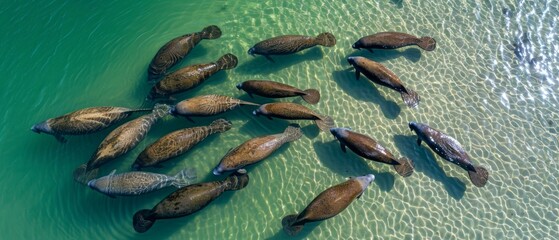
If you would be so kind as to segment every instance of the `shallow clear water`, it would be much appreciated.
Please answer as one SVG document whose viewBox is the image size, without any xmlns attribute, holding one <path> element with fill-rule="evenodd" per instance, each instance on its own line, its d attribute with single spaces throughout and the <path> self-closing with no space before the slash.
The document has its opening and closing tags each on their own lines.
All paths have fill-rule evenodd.
<svg viewBox="0 0 559 240">
<path fill-rule="evenodd" d="M 156 239 L 287 239 L 281 228 L 281 217 L 300 211 L 321 191 L 352 176 L 374 173 L 377 179 L 363 195 L 338 216 L 317 224 L 308 224 L 298 237 L 313 239 L 382 239 L 518 238 L 551 239 L 559 235 L 558 147 L 559 120 L 558 41 L 559 4 L 556 0 L 528 1 L 425 1 L 232 1 L 107 1 L 103 2 L 43 1 L 12 2 L 0 5 L 0 68 L 4 73 L 0 86 L 2 99 L 0 132 L 2 204 L 0 231 L 5 239 L 133 238 Z M 312 108 L 335 119 L 337 124 L 374 137 L 397 156 L 407 156 L 415 161 L 416 173 L 405 179 L 397 175 L 391 167 L 364 160 L 349 152 L 344 154 L 330 134 L 320 133 L 309 121 L 299 121 L 305 134 L 303 138 L 282 148 L 266 160 L 249 168 L 250 183 L 244 190 L 227 193 L 198 213 L 179 219 L 158 221 L 147 233 L 137 234 L 132 227 L 132 214 L 141 209 L 150 208 L 173 190 L 168 189 L 138 197 L 109 198 L 74 182 L 71 176 L 74 168 L 87 161 L 99 143 L 113 128 L 91 135 L 69 137 L 67 144 L 60 144 L 51 136 L 35 134 L 28 129 L 37 122 L 90 106 L 140 107 L 151 86 L 146 83 L 148 63 L 160 46 L 174 37 L 199 30 L 210 24 L 218 25 L 224 33 L 220 39 L 202 41 L 180 66 L 214 61 L 229 51 L 239 57 L 239 66 L 233 70 L 218 74 L 196 89 L 180 95 L 179 99 L 214 93 L 262 103 L 271 101 L 263 98 L 251 99 L 234 87 L 237 83 L 250 79 L 268 79 L 306 88 L 318 88 L 323 96 L 320 103 Z M 233 122 L 233 129 L 223 134 L 212 136 L 185 155 L 154 171 L 171 174 L 187 167 L 197 167 L 201 182 L 222 179 L 211 175 L 211 170 L 228 150 L 253 137 L 282 132 L 288 121 L 252 117 L 250 106 L 221 115 Z M 406 127 L 409 121 L 424 122 L 456 138 L 476 162 L 490 170 L 490 181 L 483 189 L 474 187 L 463 170 L 443 160 L 426 147 L 416 145 L 414 134 Z M 366 78 L 356 81 L 345 59 L 351 55 L 361 55 L 381 62 L 421 95 L 422 101 L 418 109 L 408 109 L 393 90 L 372 85 Z M 247 49 L 260 40 L 283 34 L 316 35 L 325 31 L 333 32 L 339 42 L 332 48 L 316 47 L 291 56 L 275 57 L 276 63 L 246 54 Z M 399 31 L 437 39 L 437 50 L 425 52 L 414 47 L 372 53 L 350 49 L 351 44 L 362 36 L 382 31 Z M 126 171 L 142 149 L 171 130 L 206 124 L 217 118 L 197 119 L 195 124 L 179 118 L 160 122 L 134 150 L 102 168 L 102 173 Z M 516 56 L 512 44 L 521 40 L 524 32 L 529 42 L 521 60 Z M 530 65 L 530 58 L 540 60 Z M 301 99 L 287 99 L 299 103 Z"/>
</svg>

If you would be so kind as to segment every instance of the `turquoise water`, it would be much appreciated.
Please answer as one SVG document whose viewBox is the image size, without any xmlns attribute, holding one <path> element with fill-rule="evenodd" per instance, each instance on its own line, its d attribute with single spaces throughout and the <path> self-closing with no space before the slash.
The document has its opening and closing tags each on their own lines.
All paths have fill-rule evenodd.
<svg viewBox="0 0 559 240">
<path fill-rule="evenodd" d="M 0 230 L 4 239 L 70 239 L 81 238 L 104 239 L 287 239 L 281 228 L 281 219 L 302 209 L 323 190 L 352 176 L 374 173 L 377 178 L 362 197 L 337 216 L 318 224 L 308 224 L 298 237 L 313 239 L 449 239 L 453 238 L 472 239 L 552 239 L 559 235 L 558 144 L 559 125 L 558 34 L 559 13 L 557 0 L 529 1 L 417 1 L 311 1 L 102 1 L 47 1 L 6 2 L 0 6 L 0 68 L 4 73 L 0 86 L 2 99 L 0 132 L 2 204 Z M 210 24 L 218 25 L 224 33 L 220 39 L 202 41 L 180 66 L 214 61 L 227 52 L 239 57 L 239 67 L 217 74 L 201 86 L 177 97 L 182 99 L 205 94 L 221 94 L 262 103 L 272 101 L 262 98 L 251 99 L 234 87 L 237 83 L 251 79 L 268 79 L 306 88 L 320 89 L 322 101 L 312 108 L 335 119 L 336 124 L 372 136 L 398 156 L 407 156 L 415 161 L 416 173 L 405 179 L 397 175 L 391 167 L 364 160 L 349 152 L 344 154 L 330 134 L 320 133 L 309 121 L 299 121 L 305 134 L 303 138 L 282 148 L 266 160 L 249 169 L 250 183 L 244 190 L 227 193 L 198 213 L 179 219 L 158 221 L 147 233 L 137 234 L 132 227 L 132 215 L 138 210 L 152 207 L 173 190 L 168 189 L 138 197 L 110 198 L 74 182 L 71 174 L 78 165 L 87 161 L 100 142 L 114 127 L 91 135 L 69 137 L 66 144 L 58 143 L 53 137 L 28 131 L 35 123 L 79 109 L 94 106 L 140 107 L 151 86 L 146 83 L 148 63 L 163 44 L 174 37 L 199 30 Z M 211 170 L 228 150 L 253 137 L 282 132 L 288 121 L 252 117 L 250 106 L 221 115 L 233 122 L 233 130 L 212 136 L 185 155 L 154 171 L 172 174 L 186 167 L 197 167 L 200 182 L 222 179 L 211 175 Z M 414 134 L 406 127 L 409 121 L 424 122 L 457 138 L 475 162 L 490 169 L 490 181 L 484 188 L 473 187 L 463 170 L 443 160 L 423 145 L 416 146 Z M 276 63 L 249 56 L 245 51 L 258 41 L 282 34 L 316 35 L 325 31 L 333 32 L 339 42 L 332 48 L 313 48 L 292 56 L 275 57 Z M 345 59 L 351 55 L 361 55 L 381 62 L 423 97 L 418 109 L 408 109 L 393 90 L 372 85 L 364 77 L 357 82 Z M 351 44 L 360 37 L 380 31 L 397 31 L 435 37 L 438 48 L 432 52 L 419 51 L 416 47 L 372 53 L 351 50 Z M 196 119 L 194 124 L 182 119 L 174 119 L 159 123 L 133 151 L 103 167 L 102 173 L 126 171 L 142 149 L 168 132 L 185 127 L 207 124 L 216 118 Z M 528 42 L 525 61 L 516 57 L 512 46 L 526 31 Z M 538 63 L 530 65 L 530 59 L 539 59 Z M 304 104 L 300 99 L 286 99 Z"/>
</svg>

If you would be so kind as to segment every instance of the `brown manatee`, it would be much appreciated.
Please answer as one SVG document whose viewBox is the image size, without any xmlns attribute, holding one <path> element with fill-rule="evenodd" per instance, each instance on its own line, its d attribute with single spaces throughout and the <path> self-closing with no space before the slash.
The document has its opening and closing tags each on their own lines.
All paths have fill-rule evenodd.
<svg viewBox="0 0 559 240">
<path fill-rule="evenodd" d="M 314 89 L 310 89 L 302 90 L 292 86 L 278 82 L 262 80 L 249 80 L 244 82 L 237 84 L 237 89 L 246 91 L 252 98 L 252 94 L 253 94 L 269 98 L 281 98 L 298 96 L 302 97 L 304 101 L 311 104 L 315 104 L 319 102 L 320 98 L 320 94 L 318 90 Z"/>
<path fill-rule="evenodd" d="M 336 216 L 350 205 L 354 199 L 359 198 L 374 179 L 375 178 L 373 174 L 368 174 L 368 175 L 352 178 L 347 181 L 329 188 L 324 191 L 311 201 L 311 202 L 301 213 L 286 216 L 282 220 L 283 229 L 288 235 L 293 236 L 300 232 L 306 223 L 324 220 Z"/>
<path fill-rule="evenodd" d="M 164 188 L 169 186 L 173 186 L 179 188 L 189 185 L 192 181 L 196 179 L 196 171 L 192 168 L 182 170 L 174 176 L 170 176 L 163 174 L 159 174 L 148 172 L 140 172 L 138 171 L 115 174 L 116 170 L 113 170 L 109 175 L 96 179 L 90 180 L 87 185 L 91 188 L 104 194 L 111 197 L 117 196 L 132 196 L 144 194 Z"/>
<path fill-rule="evenodd" d="M 223 172 L 236 170 L 263 160 L 286 143 L 294 141 L 298 139 L 303 135 L 298 125 L 294 124 L 287 127 L 283 133 L 253 138 L 243 143 L 237 147 L 231 150 L 223 157 L 218 165 L 214 168 L 213 173 L 215 175 L 221 175 Z"/>
<path fill-rule="evenodd" d="M 235 68 L 238 62 L 237 57 L 232 54 L 226 54 L 213 63 L 191 65 L 180 69 L 166 76 L 154 86 L 151 89 L 148 96 L 148 99 L 163 98 L 167 98 L 174 94 L 177 94 L 188 90 L 197 86 L 210 77 L 220 71 Z"/>
<path fill-rule="evenodd" d="M 262 55 L 269 60 L 273 62 L 273 59 L 269 55 L 283 55 L 295 53 L 308 48 L 313 47 L 317 45 L 321 45 L 327 47 L 333 47 L 336 43 L 336 39 L 333 34 L 326 32 L 322 33 L 315 37 L 310 36 L 294 35 L 287 35 L 279 36 L 264 40 L 256 44 L 248 50 L 248 54 L 253 55 L 257 54 Z"/>
<path fill-rule="evenodd" d="M 132 109 L 121 107 L 92 107 L 75 111 L 55 118 L 51 118 L 35 125 L 30 129 L 37 133 L 44 133 L 52 135 L 60 142 L 67 142 L 63 135 L 80 135 L 93 133 L 104 129 L 129 116 L 134 112 L 151 111 L 151 109 Z"/>
<path fill-rule="evenodd" d="M 355 68 L 356 74 L 356 78 L 359 79 L 361 72 L 369 79 L 373 82 L 382 86 L 384 86 L 394 90 L 400 93 L 401 97 L 408 107 L 412 107 L 413 108 L 418 106 L 420 99 L 419 95 L 414 91 L 408 88 L 406 88 L 396 74 L 395 74 L 383 65 L 379 63 L 363 57 L 348 57 L 347 61 Z"/>
<path fill-rule="evenodd" d="M 224 119 L 219 119 L 214 121 L 208 126 L 203 126 L 183 129 L 172 132 L 164 136 L 143 150 L 133 164 L 132 169 L 138 170 L 144 167 L 157 166 L 164 162 L 180 155 L 186 152 L 210 135 L 227 131 L 231 128 L 231 122 Z"/>
<path fill-rule="evenodd" d="M 371 48 L 372 49 L 394 49 L 406 46 L 414 45 L 418 46 L 424 50 L 429 51 L 433 51 L 436 47 L 436 42 L 434 38 L 428 37 L 423 37 L 419 38 L 415 36 L 409 34 L 396 32 L 381 32 L 375 34 L 363 37 L 354 43 L 352 46 L 355 49 L 359 49 L 364 48 L 372 52 Z"/>
<path fill-rule="evenodd" d="M 123 155 L 134 148 L 137 144 L 143 140 L 153 125 L 161 118 L 169 114 L 170 106 L 162 104 L 158 104 L 154 108 L 153 112 L 128 122 L 113 130 L 100 144 L 97 149 L 88 162 L 79 166 L 74 172 L 74 179 L 83 184 L 87 184 L 88 181 L 96 177 L 99 167 L 104 164 Z"/>
<path fill-rule="evenodd" d="M 154 81 L 166 73 L 166 71 L 178 63 L 203 39 L 215 39 L 221 37 L 221 31 L 216 25 L 212 25 L 205 28 L 200 32 L 191 33 L 177 37 L 168 42 L 162 47 L 158 51 L 150 63 L 148 70 L 148 81 Z"/>
<path fill-rule="evenodd" d="M 260 106 L 260 104 L 253 103 L 249 102 L 226 96 L 218 95 L 203 95 L 184 100 L 180 102 L 173 106 L 171 110 L 171 114 L 186 117 L 188 118 L 192 116 L 211 116 L 226 112 L 235 108 L 242 105 L 247 105 Z"/>
<path fill-rule="evenodd" d="M 489 176 L 488 170 L 480 166 L 475 166 L 466 152 L 460 145 L 458 141 L 451 137 L 425 124 L 413 122 L 409 122 L 409 128 L 415 132 L 418 137 L 417 142 L 419 146 L 423 140 L 429 147 L 444 159 L 459 166 L 468 172 L 471 182 L 478 187 L 483 187 L 487 183 Z"/>
<path fill-rule="evenodd" d="M 346 146 L 358 155 L 367 159 L 386 164 L 392 165 L 398 174 L 404 177 L 411 176 L 414 170 L 413 163 L 410 159 L 403 157 L 399 159 L 395 158 L 393 154 L 387 149 L 368 136 L 354 132 L 346 128 L 332 128 L 330 131 L 340 143 L 341 148 L 343 152 L 346 152 Z"/>
<path fill-rule="evenodd" d="M 133 217 L 133 227 L 137 232 L 142 233 L 151 228 L 156 220 L 163 219 L 177 218 L 187 216 L 202 209 L 218 197 L 225 191 L 230 191 L 239 190 L 245 187 L 249 181 L 249 177 L 244 169 L 242 169 L 230 175 L 222 181 L 217 181 L 195 184 L 184 187 L 177 190 L 166 197 L 150 210 L 146 209 L 141 210 L 135 213 Z"/>
<path fill-rule="evenodd" d="M 262 115 L 267 116 L 270 120 L 273 117 L 284 119 L 297 120 L 314 120 L 316 124 L 322 131 L 327 132 L 335 125 L 334 121 L 331 117 L 319 114 L 302 105 L 294 103 L 280 102 L 282 103 L 270 103 L 262 105 L 257 109 L 253 111 L 253 115 L 257 116 Z"/>
</svg>

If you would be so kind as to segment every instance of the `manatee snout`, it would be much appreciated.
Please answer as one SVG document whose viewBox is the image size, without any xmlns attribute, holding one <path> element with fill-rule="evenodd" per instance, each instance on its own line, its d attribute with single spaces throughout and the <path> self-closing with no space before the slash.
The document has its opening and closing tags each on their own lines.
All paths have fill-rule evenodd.
<svg viewBox="0 0 559 240">
<path fill-rule="evenodd" d="M 253 47 L 248 50 L 248 54 L 254 56 L 255 52 L 255 48 Z"/>
<path fill-rule="evenodd" d="M 242 83 L 240 83 L 236 85 L 236 87 L 238 90 L 242 90 Z"/>
<path fill-rule="evenodd" d="M 356 64 L 355 63 L 355 57 L 348 57 L 347 59 L 348 63 L 350 63 L 352 65 Z"/>
</svg>

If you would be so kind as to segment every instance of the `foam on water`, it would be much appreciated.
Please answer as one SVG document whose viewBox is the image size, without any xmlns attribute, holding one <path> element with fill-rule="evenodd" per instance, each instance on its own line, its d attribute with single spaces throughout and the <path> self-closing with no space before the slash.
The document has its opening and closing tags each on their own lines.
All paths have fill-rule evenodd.
<svg viewBox="0 0 559 240">
<path fill-rule="evenodd" d="M 452 239 L 492 239 L 517 238 L 550 239 L 559 234 L 558 165 L 556 161 L 559 151 L 558 74 L 559 48 L 557 0 L 533 1 L 420 1 L 399 0 L 358 2 L 346 1 L 223 1 L 157 1 L 155 2 L 118 1 L 95 3 L 54 1 L 48 4 L 33 2 L 4 4 L 0 6 L 1 45 L 0 66 L 4 73 L 0 86 L 3 99 L 0 132 L 2 190 L 0 200 L 4 222 L 0 227 L 6 239 L 25 239 L 34 238 L 63 239 L 91 237 L 112 239 L 133 238 L 160 239 L 285 239 L 280 219 L 300 211 L 319 193 L 349 177 L 374 173 L 376 178 L 363 195 L 338 216 L 319 223 L 307 224 L 299 236 L 311 239 L 368 239 L 375 238 Z M 365 160 L 350 151 L 344 154 L 330 133 L 321 133 L 312 121 L 292 121 L 301 124 L 304 137 L 281 148 L 261 163 L 248 167 L 250 182 L 245 189 L 226 193 L 203 210 L 184 218 L 158 221 L 147 233 L 137 234 L 132 227 L 132 216 L 138 210 L 151 208 L 174 190 L 169 188 L 139 197 L 110 198 L 72 181 L 73 168 L 87 161 L 100 142 L 115 127 L 87 136 L 69 136 L 67 144 L 59 144 L 52 136 L 34 134 L 28 129 L 35 123 L 85 107 L 110 105 L 134 108 L 141 105 L 150 88 L 146 81 L 148 64 L 161 46 L 176 36 L 198 31 L 211 24 L 219 25 L 223 33 L 222 38 L 203 41 L 181 62 L 181 66 L 215 61 L 225 53 L 234 53 L 239 59 L 238 68 L 217 74 L 200 86 L 176 97 L 181 99 L 204 94 L 220 94 L 260 103 L 275 101 L 256 96 L 254 100 L 234 87 L 237 83 L 251 79 L 266 79 L 321 91 L 321 102 L 308 108 L 333 117 L 338 127 L 347 127 L 375 138 L 397 157 L 406 156 L 415 162 L 415 172 L 409 179 L 398 176 L 391 166 Z M 187 167 L 196 167 L 200 181 L 221 180 L 210 173 L 228 150 L 253 137 L 283 132 L 289 121 L 252 116 L 253 107 L 247 106 L 218 116 L 231 120 L 234 126 L 230 131 L 210 137 L 182 156 L 165 163 L 165 168 L 148 170 L 171 174 Z M 490 173 L 489 183 L 483 188 L 473 187 L 465 171 L 440 158 L 424 144 L 417 146 L 415 135 L 406 127 L 409 121 L 424 122 L 456 138 L 468 152 L 474 162 L 487 168 Z M 291 56 L 274 56 L 275 64 L 261 56 L 253 57 L 245 52 L 257 42 L 274 36 L 287 34 L 316 35 L 328 31 L 337 37 L 337 46 L 312 48 Z M 422 97 L 418 109 L 407 108 L 395 91 L 372 83 L 363 76 L 357 81 L 345 58 L 358 55 L 368 57 L 385 65 Z M 382 31 L 397 31 L 436 38 L 436 51 L 426 52 L 416 47 L 370 52 L 352 50 L 351 45 L 360 37 Z M 142 150 L 161 136 L 181 128 L 208 124 L 216 118 L 195 118 L 195 125 L 183 119 L 160 121 L 136 149 L 101 168 L 101 174 L 127 171 Z M 522 42 L 524 32 L 530 43 L 524 45 L 523 60 L 515 56 L 513 43 Z M 308 105 L 298 98 L 277 100 Z"/>
</svg>

